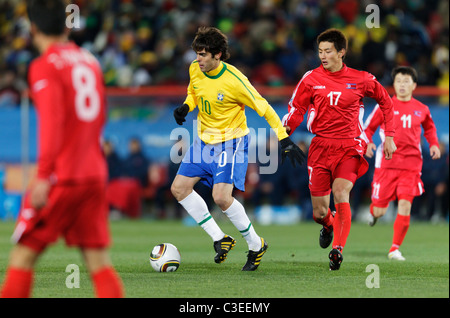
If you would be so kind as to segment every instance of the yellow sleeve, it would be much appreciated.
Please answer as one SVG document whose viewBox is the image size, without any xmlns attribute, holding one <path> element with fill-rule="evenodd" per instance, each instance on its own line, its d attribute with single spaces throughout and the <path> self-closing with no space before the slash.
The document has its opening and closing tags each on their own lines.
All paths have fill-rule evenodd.
<svg viewBox="0 0 450 318">
<path fill-rule="evenodd" d="M 264 114 L 264 117 L 271 127 L 275 132 L 278 138 L 278 140 L 281 140 L 288 137 L 285 127 L 283 127 L 282 123 L 279 117 L 271 106 L 269 104 L 269 106 Z"/>
<path fill-rule="evenodd" d="M 246 77 L 243 77 L 242 81 L 244 85 L 241 89 L 240 100 L 243 104 L 251 108 L 257 112 L 259 116 L 263 117 L 268 107 L 272 107 L 269 104 L 250 83 Z"/>
<path fill-rule="evenodd" d="M 187 96 L 184 102 L 185 105 L 186 103 L 189 107 L 189 110 L 190 112 L 194 110 L 197 105 L 197 100 L 193 89 L 191 81 L 188 86 L 187 92 Z"/>
<path fill-rule="evenodd" d="M 288 135 L 279 117 L 269 103 L 259 93 L 251 84 L 247 78 L 243 75 L 237 77 L 243 85 L 241 86 L 239 99 L 244 105 L 248 106 L 253 109 L 257 112 L 259 116 L 264 117 L 271 127 L 275 132 L 279 140 L 286 138 Z"/>
<path fill-rule="evenodd" d="M 194 110 L 196 107 L 198 103 L 197 104 L 197 99 L 195 93 L 192 82 L 192 77 L 193 75 L 192 68 L 195 61 L 191 64 L 191 65 L 189 69 L 190 81 L 187 90 L 187 96 L 184 102 L 184 104 L 190 105 L 189 106 L 189 110 L 190 112 Z"/>
<path fill-rule="evenodd" d="M 268 103 L 251 84 L 247 77 L 234 67 L 228 64 L 228 70 L 237 80 L 236 90 L 238 102 L 253 109 L 262 117 L 266 111 L 267 107 L 271 107 Z"/>
</svg>

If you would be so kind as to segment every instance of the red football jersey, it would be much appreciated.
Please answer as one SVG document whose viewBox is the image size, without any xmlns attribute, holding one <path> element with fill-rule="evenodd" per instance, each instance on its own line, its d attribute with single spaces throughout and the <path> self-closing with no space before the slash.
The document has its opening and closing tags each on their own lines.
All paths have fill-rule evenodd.
<svg viewBox="0 0 450 318">
<path fill-rule="evenodd" d="M 379 168 L 404 169 L 417 171 L 421 171 L 423 162 L 421 147 L 421 135 L 422 131 L 421 126 L 424 130 L 424 135 L 430 146 L 435 145 L 439 147 L 438 139 L 435 125 L 433 121 L 428 107 L 414 98 L 406 102 L 398 100 L 395 95 L 392 99 L 394 106 L 394 118 L 396 133 L 394 139 L 397 149 L 391 160 L 385 160 L 382 149 L 383 145 L 377 147 L 375 166 Z M 379 126 L 380 128 L 379 132 L 382 143 L 384 143 L 385 137 L 385 128 L 382 118 L 382 112 L 377 104 L 364 124 L 366 135 L 372 143 L 372 137 Z"/>
<path fill-rule="evenodd" d="M 100 142 L 101 135 L 106 116 L 105 105 L 105 91 L 102 73 L 99 63 L 90 53 L 70 42 L 55 44 L 49 47 L 46 52 L 32 62 L 29 73 L 29 83 L 32 99 L 36 108 L 38 117 L 38 155 L 37 170 L 38 178 L 56 178 L 56 182 L 84 182 L 90 179 L 106 179 L 107 173 L 107 168 Z"/>
<path fill-rule="evenodd" d="M 291 128 L 291 133 L 298 127 L 303 120 L 304 115 L 308 110 L 307 121 L 307 129 L 318 136 L 332 138 L 357 138 L 363 133 L 363 118 L 364 112 L 363 97 L 371 97 L 378 102 L 383 113 L 387 129 L 385 131 L 388 136 L 394 136 L 393 115 L 393 105 L 390 97 L 384 88 L 372 74 L 350 68 L 344 64 L 342 70 L 335 72 L 330 72 L 321 66 L 305 73 L 296 88 L 289 103 L 289 113 L 284 116 L 283 123 Z"/>
</svg>

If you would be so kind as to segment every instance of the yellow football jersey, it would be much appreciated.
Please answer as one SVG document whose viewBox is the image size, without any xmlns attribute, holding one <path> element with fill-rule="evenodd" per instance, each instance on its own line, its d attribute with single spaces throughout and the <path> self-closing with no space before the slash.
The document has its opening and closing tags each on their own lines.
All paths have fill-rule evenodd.
<svg viewBox="0 0 450 318">
<path fill-rule="evenodd" d="M 196 60 L 190 66 L 189 72 L 190 76 L 190 82 L 188 88 L 188 94 L 185 102 L 192 112 L 198 106 L 197 128 L 200 139 L 207 143 L 217 143 L 241 137 L 249 133 L 245 112 L 245 106 L 248 106 L 257 112 L 259 116 L 264 116 L 271 126 L 275 131 L 280 139 L 284 138 L 288 136 L 283 128 L 280 120 L 270 105 L 256 90 L 250 83 L 248 79 L 238 69 L 231 65 L 222 61 L 217 69 L 207 72 L 202 72 Z"/>
</svg>

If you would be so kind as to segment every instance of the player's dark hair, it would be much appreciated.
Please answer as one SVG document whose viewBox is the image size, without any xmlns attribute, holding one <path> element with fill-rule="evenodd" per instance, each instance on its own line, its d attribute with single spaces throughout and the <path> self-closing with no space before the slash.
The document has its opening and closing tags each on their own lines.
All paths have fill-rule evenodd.
<svg viewBox="0 0 450 318">
<path fill-rule="evenodd" d="M 197 32 L 191 46 L 196 53 L 205 49 L 206 52 L 210 52 L 213 56 L 221 52 L 222 54 L 220 59 L 223 61 L 227 60 L 230 56 L 228 49 L 228 41 L 227 36 L 218 29 L 214 27 L 200 27 Z"/>
<path fill-rule="evenodd" d="M 317 38 L 317 45 L 319 45 L 321 41 L 322 42 L 330 42 L 334 44 L 334 46 L 338 52 L 344 49 L 347 51 L 348 42 L 346 36 L 341 31 L 337 29 L 331 28 L 321 33 Z M 343 58 L 343 60 L 345 56 L 344 54 Z"/>
<path fill-rule="evenodd" d="M 61 0 L 27 0 L 27 12 L 30 22 L 35 24 L 39 31 L 47 35 L 53 35 L 55 36 L 64 34 L 65 28 L 66 13 L 65 11 L 66 5 L 65 1 Z"/>
<path fill-rule="evenodd" d="M 395 80 L 395 76 L 399 73 L 405 75 L 410 75 L 414 83 L 417 83 L 418 77 L 417 71 L 413 68 L 408 66 L 397 66 L 392 70 L 391 75 L 393 81 Z"/>
</svg>

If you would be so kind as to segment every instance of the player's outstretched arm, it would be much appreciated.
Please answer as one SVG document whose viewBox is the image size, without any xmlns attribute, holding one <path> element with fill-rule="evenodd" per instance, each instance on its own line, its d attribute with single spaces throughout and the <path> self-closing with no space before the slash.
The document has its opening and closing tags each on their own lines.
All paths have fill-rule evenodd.
<svg viewBox="0 0 450 318">
<path fill-rule="evenodd" d="M 186 121 L 185 118 L 187 115 L 189 111 L 189 107 L 187 104 L 183 104 L 182 106 L 177 107 L 174 111 L 174 117 L 178 125 L 181 125 Z"/>
</svg>

